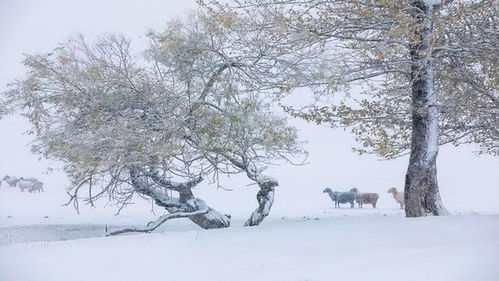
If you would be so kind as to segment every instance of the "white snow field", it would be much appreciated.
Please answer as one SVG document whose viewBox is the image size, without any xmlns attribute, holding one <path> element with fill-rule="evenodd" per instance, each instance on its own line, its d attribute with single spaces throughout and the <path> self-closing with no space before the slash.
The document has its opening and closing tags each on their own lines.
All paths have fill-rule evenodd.
<svg viewBox="0 0 499 281">
<path fill-rule="evenodd" d="M 303 280 L 422 280 L 429 281 L 460 280 L 495 281 L 499 277 L 499 215 L 467 212 L 463 215 L 406 219 L 388 194 L 381 194 L 380 208 L 349 209 L 346 204 L 336 210 L 327 196 L 314 189 L 310 196 L 304 196 L 303 200 L 316 206 L 304 209 L 297 198 L 288 202 L 276 201 L 275 211 L 258 227 L 242 227 L 243 221 L 252 209 L 236 212 L 230 229 L 203 231 L 187 220 L 168 221 L 154 233 L 105 237 L 105 224 L 111 230 L 133 226 L 142 226 L 154 217 L 147 202 L 138 201 L 119 216 L 114 215 L 115 209 L 99 205 L 95 208 L 81 206 L 81 214 L 77 215 L 71 207 L 62 207 L 65 197 L 64 193 L 51 190 L 43 194 L 22 193 L 16 189 L 2 187 L 0 193 L 0 281 L 78 281 L 193 280 Z M 242 204 L 231 210 L 241 210 L 246 205 Z M 224 205 L 219 202 L 214 207 Z M 155 208 L 156 214 L 162 211 Z"/>
<path fill-rule="evenodd" d="M 284 280 L 372 280 L 397 280 L 454 281 L 463 280 L 492 281 L 498 279 L 499 215 L 469 215 L 408 219 L 398 216 L 333 216 L 317 220 L 295 219 L 268 222 L 259 227 L 248 228 L 240 227 L 229 229 L 206 231 L 197 230 L 86 239 L 57 242 L 38 242 L 1 246 L 0 281 L 68 281 L 103 280 L 107 281 L 144 280 Z"/>
</svg>

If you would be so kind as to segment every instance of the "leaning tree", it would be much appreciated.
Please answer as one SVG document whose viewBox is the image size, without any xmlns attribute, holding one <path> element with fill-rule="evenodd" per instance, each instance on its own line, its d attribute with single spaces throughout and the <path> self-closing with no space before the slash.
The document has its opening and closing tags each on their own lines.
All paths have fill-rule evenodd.
<svg viewBox="0 0 499 281">
<path fill-rule="evenodd" d="M 247 226 L 257 225 L 269 214 L 274 198 L 274 188 L 279 185 L 277 180 L 263 173 L 268 162 L 293 157 L 302 153 L 297 142 L 295 129 L 286 125 L 285 119 L 275 114 L 271 104 L 274 98 L 285 89 L 295 87 L 295 80 L 290 78 L 303 76 L 303 68 L 297 67 L 306 55 L 296 56 L 278 44 L 269 46 L 264 42 L 269 42 L 269 33 L 262 33 L 259 29 L 246 29 L 249 20 L 231 12 L 208 10 L 199 10 L 190 14 L 190 19 L 186 21 L 173 20 L 163 32 L 153 32 L 149 34 L 152 44 L 146 55 L 156 64 L 156 69 L 161 73 L 170 73 L 175 76 L 174 83 L 180 92 L 184 93 L 192 104 L 188 113 L 189 117 L 186 123 L 191 133 L 184 138 L 190 146 L 196 148 L 215 167 L 214 172 L 234 173 L 234 171 L 244 173 L 260 187 L 257 195 L 258 207 L 246 222 Z"/>
<path fill-rule="evenodd" d="M 127 231 L 152 231 L 168 219 L 186 217 L 204 229 L 226 227 L 230 226 L 230 216 L 220 213 L 195 196 L 192 189 L 202 181 L 204 176 L 218 177 L 219 173 L 244 173 L 261 188 L 257 195 L 259 205 L 245 225 L 258 225 L 268 214 L 273 203 L 274 189 L 278 184 L 277 180 L 264 174 L 265 164 L 284 159 L 301 152 L 295 129 L 287 125 L 285 119 L 274 114 L 261 89 L 253 85 L 254 81 L 260 79 L 259 87 L 264 87 L 261 81 L 274 79 L 268 75 L 263 77 L 262 67 L 270 65 L 270 59 L 265 59 L 269 49 L 247 54 L 235 47 L 237 36 L 227 30 L 234 30 L 236 22 L 231 20 L 230 15 L 213 17 L 200 12 L 194 12 L 188 21 L 171 21 L 163 32 L 149 34 L 151 45 L 144 53 L 132 54 L 129 40 L 121 36 L 110 35 L 99 38 L 93 45 L 80 36 L 74 37 L 49 53 L 26 56 L 27 77 L 11 84 L 9 90 L 3 93 L 2 113 L 20 112 L 31 121 L 36 139 L 33 145 L 33 151 L 62 161 L 72 183 L 69 189 L 70 201 L 77 206 L 79 197 L 84 196 L 89 204 L 104 196 L 118 203 L 121 210 L 136 195 L 154 200 L 155 204 L 166 209 L 167 213 L 144 229 Z"/>
<path fill-rule="evenodd" d="M 499 154 L 499 96 L 498 87 L 499 37 L 497 25 L 498 5 L 497 0 L 456 1 L 434 0 L 388 0 L 356 1 L 348 0 L 316 1 L 230 0 L 227 5 L 213 0 L 209 9 L 231 11 L 254 21 L 248 28 L 276 34 L 268 44 L 279 44 L 292 49 L 298 46 L 318 56 L 308 55 L 315 63 L 315 69 L 307 65 L 307 78 L 296 84 L 312 87 L 316 95 L 315 102 L 302 108 L 284 106 L 292 115 L 321 123 L 328 123 L 334 126 L 349 126 L 363 147 L 357 149 L 360 153 L 373 152 L 388 159 L 410 153 L 409 165 L 405 180 L 406 216 L 411 217 L 429 214 L 440 215 L 447 213 L 439 194 L 436 163 L 439 144 L 478 143 L 484 153 Z"/>
</svg>

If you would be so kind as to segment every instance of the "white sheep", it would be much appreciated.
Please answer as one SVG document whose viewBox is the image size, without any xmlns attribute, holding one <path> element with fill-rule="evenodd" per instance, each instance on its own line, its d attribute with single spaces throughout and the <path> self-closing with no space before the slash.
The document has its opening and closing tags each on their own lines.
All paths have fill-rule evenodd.
<svg viewBox="0 0 499 281">
<path fill-rule="evenodd" d="M 404 193 L 402 192 L 398 192 L 396 188 L 394 187 L 393 187 L 388 190 L 388 193 L 392 193 L 393 196 L 396 202 L 400 204 L 400 209 L 403 209 L 405 204 L 404 199 Z"/>
<path fill-rule="evenodd" d="M 10 176 L 6 175 L 3 179 L 4 182 L 5 180 L 10 187 L 15 187 L 19 181 L 20 180 L 16 178 L 18 177 Z"/>
<path fill-rule="evenodd" d="M 27 190 L 31 192 L 31 191 L 34 187 L 34 183 L 32 181 L 28 181 L 20 180 L 17 184 L 18 187 L 20 188 L 21 192 L 24 192 L 24 190 Z"/>
<path fill-rule="evenodd" d="M 37 191 L 40 192 L 44 192 L 43 187 L 43 182 L 39 181 L 35 181 L 34 183 L 33 181 L 33 187 L 28 191 L 33 192 Z"/>
<path fill-rule="evenodd" d="M 31 182 L 33 183 L 31 188 L 29 188 L 28 192 L 34 192 L 36 191 L 41 192 L 45 191 L 43 189 L 43 182 L 40 181 L 36 178 L 31 177 L 29 178 L 20 177 L 19 179 L 20 181 Z"/>
<path fill-rule="evenodd" d="M 20 180 L 17 185 L 21 190 L 23 192 L 25 191 L 23 190 L 28 190 L 30 192 L 34 192 L 38 191 L 39 192 L 43 192 L 43 182 L 38 181 Z"/>
</svg>

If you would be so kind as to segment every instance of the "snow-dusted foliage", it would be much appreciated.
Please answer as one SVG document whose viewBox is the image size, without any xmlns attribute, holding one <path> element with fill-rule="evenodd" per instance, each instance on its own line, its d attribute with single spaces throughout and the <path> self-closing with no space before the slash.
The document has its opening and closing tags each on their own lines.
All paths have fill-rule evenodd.
<svg viewBox="0 0 499 281">
<path fill-rule="evenodd" d="M 89 204 L 106 194 L 123 208 L 136 193 L 151 199 L 172 214 L 161 218 L 187 217 L 203 228 L 229 227 L 231 217 L 219 213 L 194 196 L 191 189 L 203 180 L 202 176 L 217 178 L 218 173 L 246 173 L 267 195 L 277 185 L 277 181 L 254 170 L 266 163 L 283 159 L 300 152 L 295 129 L 287 125 L 285 118 L 273 114 L 263 88 L 267 84 L 281 84 L 272 74 L 272 66 L 277 64 L 275 49 L 252 52 L 245 47 L 244 35 L 237 32 L 238 20 L 229 14 L 218 13 L 209 16 L 201 12 L 194 12 L 185 20 L 171 21 L 163 32 L 150 32 L 150 47 L 140 55 L 132 52 L 130 41 L 122 36 L 114 35 L 103 36 L 91 44 L 81 36 L 76 36 L 49 53 L 27 56 L 24 62 L 28 70 L 26 79 L 15 82 L 4 95 L 3 108 L 5 112 L 20 111 L 30 120 L 37 138 L 32 150 L 48 157 L 62 160 L 73 183 L 69 190 L 73 204 L 77 204 L 78 197 L 85 196 Z M 257 224 L 269 213 L 272 200 L 261 201 L 263 217 L 249 226 Z M 82 195 L 81 188 L 89 188 Z M 171 191 L 179 196 L 172 196 Z"/>
<path fill-rule="evenodd" d="M 320 123 L 328 123 L 334 126 L 349 126 L 362 146 L 356 150 L 361 153 L 375 153 L 388 159 L 410 152 L 411 157 L 406 179 L 406 215 L 411 216 L 447 213 L 440 200 L 436 175 L 436 161 L 439 144 L 479 143 L 484 153 L 499 154 L 499 119 L 497 69 L 499 41 L 497 25 L 497 0 L 449 1 L 417 0 L 413 1 L 395 0 L 363 1 L 342 0 L 336 1 L 313 1 L 231 0 L 229 6 L 214 2 L 212 6 L 222 10 L 231 10 L 255 19 L 249 28 L 277 34 L 267 46 L 279 45 L 290 48 L 303 47 L 309 63 L 304 66 L 309 79 L 301 80 L 303 86 L 311 86 L 318 98 L 305 108 L 284 107 L 292 115 Z"/>
<path fill-rule="evenodd" d="M 458 1 L 412 1 L 414 8 L 406 1 L 376 1 L 369 3 L 348 0 L 334 1 L 281 1 L 279 5 L 270 5 L 270 1 L 235 1 L 245 8 L 250 3 L 264 3 L 258 13 L 270 6 L 275 6 L 269 11 L 276 15 L 276 32 L 290 32 L 289 37 L 299 42 L 304 40 L 312 44 L 324 46 L 320 50 L 323 63 L 317 63 L 317 68 L 309 73 L 316 81 L 312 85 L 316 91 L 319 101 L 303 108 L 287 108 L 293 115 L 320 123 L 328 123 L 334 126 L 349 126 L 361 145 L 355 149 L 360 153 L 375 153 L 383 157 L 392 158 L 407 153 L 411 146 L 412 122 L 412 86 L 411 67 L 431 62 L 434 83 L 432 87 L 437 93 L 435 106 L 439 112 L 439 144 L 478 143 L 482 152 L 497 155 L 499 151 L 498 110 L 499 92 L 497 80 L 497 70 L 499 38 L 497 24 L 498 6 L 496 0 Z M 428 48 L 419 62 L 413 57 L 418 39 L 418 28 L 428 30 Z M 416 12 L 422 9 L 416 5 L 428 5 L 427 16 L 418 16 Z M 336 95 L 332 103 L 329 97 L 323 99 L 324 94 L 332 92 Z"/>
</svg>

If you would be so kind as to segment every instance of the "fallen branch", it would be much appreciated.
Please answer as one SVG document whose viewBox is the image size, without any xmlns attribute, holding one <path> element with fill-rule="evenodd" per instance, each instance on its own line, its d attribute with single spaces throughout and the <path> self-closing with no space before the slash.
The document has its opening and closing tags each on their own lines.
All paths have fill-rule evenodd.
<svg viewBox="0 0 499 281">
<path fill-rule="evenodd" d="M 115 231 L 112 232 L 105 236 L 112 236 L 121 234 L 125 233 L 134 232 L 149 233 L 153 231 L 157 228 L 162 224 L 168 220 L 178 218 L 182 218 L 189 217 L 195 215 L 204 214 L 208 212 L 210 210 L 207 208 L 203 209 L 192 212 L 179 212 L 167 214 L 160 216 L 156 221 L 150 222 L 148 223 L 146 228 L 142 229 L 136 229 L 138 228 L 130 229 L 126 229 Z"/>
</svg>

